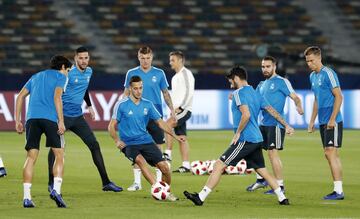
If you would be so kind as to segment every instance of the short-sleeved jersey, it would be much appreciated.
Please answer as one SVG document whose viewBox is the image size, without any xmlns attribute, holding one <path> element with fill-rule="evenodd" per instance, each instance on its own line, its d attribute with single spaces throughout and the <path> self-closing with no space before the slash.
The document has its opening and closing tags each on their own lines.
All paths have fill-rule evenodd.
<svg viewBox="0 0 360 219">
<path fill-rule="evenodd" d="M 162 101 L 161 96 L 162 90 L 166 89 L 169 87 L 164 71 L 158 68 L 152 66 L 150 70 L 145 73 L 139 66 L 137 67 L 129 70 L 126 75 L 124 86 L 125 88 L 129 88 L 129 82 L 132 76 L 138 76 L 142 79 L 143 83 L 143 97 L 153 102 L 154 105 L 161 115 L 163 115 L 162 108 Z"/>
<path fill-rule="evenodd" d="M 55 122 L 59 121 L 58 120 L 54 99 L 55 89 L 59 87 L 66 91 L 67 78 L 65 75 L 56 70 L 49 69 L 40 72 L 32 76 L 27 82 L 24 86 L 30 93 L 30 97 L 26 119 L 26 120 L 33 119 L 46 119 Z"/>
<path fill-rule="evenodd" d="M 341 87 L 336 73 L 329 67 L 323 66 L 319 72 L 311 72 L 310 77 L 311 88 L 314 93 L 317 102 L 318 110 L 318 119 L 320 125 L 327 124 L 330 118 L 333 111 L 334 100 L 335 100 L 332 90 L 337 87 Z M 336 117 L 337 123 L 342 121 L 342 116 L 340 111 Z"/>
<path fill-rule="evenodd" d="M 118 130 L 120 139 L 128 146 L 152 143 L 153 139 L 146 129 L 149 119 L 158 120 L 162 117 L 161 116 L 154 106 L 152 102 L 143 98 L 140 100 L 139 104 L 135 104 L 131 99 L 127 97 L 117 102 L 114 108 L 113 113 L 112 119 L 116 119 L 118 122 Z"/>
<path fill-rule="evenodd" d="M 233 124 L 234 132 L 236 132 L 240 122 L 242 114 L 239 108 L 242 105 L 247 105 L 250 112 L 250 118 L 247 124 L 243 130 L 240 135 L 240 141 L 245 141 L 255 143 L 262 142 L 263 140 L 262 136 L 257 120 L 260 110 L 261 109 L 265 109 L 265 107 L 269 105 L 267 101 L 258 93 L 250 86 L 245 86 L 238 89 L 233 92 L 232 103 L 231 107 L 233 118 Z"/>
<path fill-rule="evenodd" d="M 81 107 L 83 102 L 85 93 L 88 88 L 89 83 L 92 75 L 92 70 L 89 66 L 82 72 L 75 66 L 73 66 L 70 71 L 68 75 L 68 82 L 67 89 L 64 93 L 62 97 L 63 102 L 63 106 L 64 116 L 71 117 L 75 117 L 80 116 L 83 114 L 82 109 Z"/>
<path fill-rule="evenodd" d="M 277 75 L 276 75 L 268 79 L 259 83 L 256 89 L 256 91 L 260 93 L 260 95 L 264 97 L 273 108 L 284 118 L 284 107 L 287 96 L 290 96 L 290 94 L 295 92 L 289 80 Z M 275 126 L 284 127 L 280 123 L 267 112 L 262 110 L 262 116 L 261 125 L 266 126 Z"/>
</svg>

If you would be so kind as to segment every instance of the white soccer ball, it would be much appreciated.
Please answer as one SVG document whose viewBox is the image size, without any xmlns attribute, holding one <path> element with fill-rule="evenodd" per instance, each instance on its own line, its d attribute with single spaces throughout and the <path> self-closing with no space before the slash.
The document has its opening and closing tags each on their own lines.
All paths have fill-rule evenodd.
<svg viewBox="0 0 360 219">
<path fill-rule="evenodd" d="M 239 172 L 236 166 L 228 166 L 225 168 L 225 172 L 230 175 L 239 174 Z"/>
<path fill-rule="evenodd" d="M 252 168 L 248 169 L 246 169 L 245 173 L 247 174 L 251 174 L 255 172 L 256 171 Z"/>
<path fill-rule="evenodd" d="M 213 171 L 215 162 L 217 161 L 215 160 L 208 160 L 207 162 L 206 160 L 206 165 L 208 169 L 208 174 L 211 174 Z"/>
<path fill-rule="evenodd" d="M 197 160 L 198 161 L 195 161 L 191 162 L 191 172 L 195 175 L 202 175 L 206 174 L 208 169 L 205 162 Z"/>
<path fill-rule="evenodd" d="M 246 173 L 247 165 L 246 160 L 243 159 L 241 160 L 237 163 L 236 167 L 239 173 L 240 174 L 244 174 Z"/>
<path fill-rule="evenodd" d="M 154 199 L 159 200 L 166 200 L 168 197 L 170 193 L 170 187 L 166 182 L 160 181 L 151 186 L 151 194 Z"/>
</svg>

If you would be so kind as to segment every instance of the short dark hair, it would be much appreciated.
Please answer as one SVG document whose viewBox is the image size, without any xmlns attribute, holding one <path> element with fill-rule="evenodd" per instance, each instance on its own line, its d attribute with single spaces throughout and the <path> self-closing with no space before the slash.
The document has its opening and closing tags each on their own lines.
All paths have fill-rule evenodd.
<svg viewBox="0 0 360 219">
<path fill-rule="evenodd" d="M 277 64 L 277 62 L 276 58 L 275 58 L 272 56 L 268 55 L 266 56 L 261 60 L 266 61 L 272 61 L 273 64 Z"/>
<path fill-rule="evenodd" d="M 148 54 L 152 53 L 152 49 L 148 46 L 142 46 L 138 51 L 138 53 L 143 54 Z"/>
<path fill-rule="evenodd" d="M 185 61 L 185 55 L 180 51 L 173 51 L 169 53 L 169 58 L 171 56 L 175 56 L 183 60 L 183 64 Z"/>
<path fill-rule="evenodd" d="M 78 47 L 75 51 L 75 55 L 76 54 L 84 52 L 88 52 L 90 51 L 86 48 L 87 47 L 82 46 Z"/>
<path fill-rule="evenodd" d="M 64 64 L 66 70 L 66 68 L 70 68 L 72 65 L 72 63 L 65 57 L 61 55 L 56 55 L 52 57 L 50 61 L 50 69 L 58 70 L 62 70 L 61 69 Z"/>
<path fill-rule="evenodd" d="M 227 73 L 226 76 L 227 79 L 232 79 L 232 80 L 237 76 L 242 80 L 247 80 L 247 72 L 245 68 L 242 66 L 236 65 L 230 70 L 231 71 Z"/>
<path fill-rule="evenodd" d="M 130 85 L 134 82 L 141 82 L 142 80 L 140 76 L 132 76 L 130 79 L 129 83 Z"/>
<path fill-rule="evenodd" d="M 311 46 L 307 48 L 304 52 L 304 56 L 307 56 L 312 54 L 317 55 L 321 55 L 321 49 L 317 46 Z"/>
</svg>

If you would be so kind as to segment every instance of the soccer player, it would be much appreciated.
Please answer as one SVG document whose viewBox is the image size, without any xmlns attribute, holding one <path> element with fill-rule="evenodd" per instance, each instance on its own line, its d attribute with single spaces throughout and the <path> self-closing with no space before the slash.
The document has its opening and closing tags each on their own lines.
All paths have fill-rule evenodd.
<svg viewBox="0 0 360 219">
<path fill-rule="evenodd" d="M 233 117 L 233 125 L 235 133 L 231 141 L 231 145 L 229 147 L 220 157 L 215 163 L 213 171 L 209 177 L 206 184 L 203 188 L 200 193 L 190 193 L 184 190 L 184 195 L 196 205 L 203 205 L 206 198 L 219 182 L 223 171 L 227 166 L 231 165 L 235 166 L 243 157 L 247 162 L 248 168 L 254 168 L 257 173 L 264 177 L 274 191 L 278 198 L 279 204 L 284 205 L 289 205 L 289 201 L 285 196 L 280 187 L 273 176 L 269 174 L 265 166 L 261 147 L 263 139 L 257 121 L 257 119 L 260 109 L 265 109 L 284 126 L 288 134 L 292 134 L 294 130 L 289 126 L 276 110 L 273 109 L 262 96 L 255 91 L 247 82 L 247 72 L 243 67 L 235 66 L 226 77 L 229 81 L 232 88 L 237 89 L 233 92 L 232 99 L 232 104 L 231 108 Z"/>
<path fill-rule="evenodd" d="M 132 76 L 129 81 L 128 91 L 130 95 L 117 102 L 114 108 L 113 115 L 108 127 L 109 132 L 116 145 L 125 155 L 128 159 L 139 166 L 145 178 L 152 185 L 157 182 L 147 166 L 147 163 L 158 168 L 162 173 L 162 180 L 171 185 L 171 176 L 169 167 L 167 163 L 164 159 L 160 150 L 155 144 L 153 139 L 147 130 L 146 127 L 150 119 L 164 131 L 171 135 L 178 141 L 184 141 L 184 139 L 174 134 L 170 127 L 162 120 L 161 115 L 155 107 L 152 102 L 142 97 L 143 89 L 143 84 L 142 79 L 138 76 Z M 171 193 L 168 200 L 173 201 L 179 200 L 176 196 Z M 117 126 L 119 135 L 116 134 L 116 128 Z"/>
<path fill-rule="evenodd" d="M 0 158 L 0 178 L 3 177 L 5 177 L 7 174 L 6 170 L 4 166 L 4 164 L 1 157 Z"/>
<path fill-rule="evenodd" d="M 63 114 L 63 107 L 61 97 L 66 88 L 67 78 L 66 76 L 71 66 L 71 62 L 63 56 L 55 55 L 50 62 L 50 69 L 42 71 L 34 75 L 29 79 L 16 98 L 15 112 L 16 130 L 19 134 L 23 134 L 24 128 L 21 119 L 21 112 L 23 107 L 23 103 L 26 96 L 30 95 L 30 97 L 26 119 L 26 144 L 25 148 L 27 155 L 23 170 L 23 185 L 24 191 L 23 208 L 29 208 L 36 207 L 32 200 L 30 190 L 31 190 L 34 167 L 36 161 L 39 153 L 39 146 L 42 134 L 46 134 L 46 147 L 51 147 L 55 157 L 55 161 L 53 166 L 54 180 L 54 185 L 51 191 L 50 196 L 56 203 L 58 207 L 65 208 L 66 205 L 61 195 L 61 187 L 63 174 L 64 158 L 64 149 L 62 146 L 60 136 L 64 133 L 65 129 Z"/>
<path fill-rule="evenodd" d="M 178 169 L 172 172 L 177 172 L 181 173 L 190 172 L 189 151 L 189 145 L 188 141 L 186 137 L 186 122 L 191 116 L 192 107 L 194 91 L 195 84 L 195 80 L 193 75 L 191 71 L 184 66 L 185 60 L 184 54 L 180 51 L 174 51 L 169 54 L 170 64 L 171 68 L 177 73 L 172 77 L 171 84 L 172 90 L 171 94 L 174 105 L 176 116 L 177 121 L 172 118 L 167 120 L 168 125 L 173 128 L 176 134 L 183 137 L 186 141 L 184 142 L 179 141 L 179 146 L 182 159 L 182 165 Z M 171 161 L 171 154 L 173 146 L 173 139 L 170 135 L 166 134 L 166 140 L 167 148 L 164 153 L 167 154 Z"/>
<path fill-rule="evenodd" d="M 261 81 L 255 90 L 267 100 L 270 105 L 284 117 L 284 107 L 286 99 L 289 96 L 295 103 L 297 111 L 300 115 L 303 115 L 303 110 L 301 100 L 295 92 L 288 80 L 280 76 L 276 72 L 276 66 L 277 62 L 275 58 L 271 56 L 265 56 L 262 60 L 261 65 L 263 76 L 265 77 L 265 81 Z M 283 145 L 285 134 L 285 129 L 275 118 L 265 111 L 262 111 L 262 118 L 260 128 L 264 140 L 263 143 L 263 149 L 268 151 L 269 159 L 272 165 L 273 173 L 278 183 L 283 191 L 284 193 L 284 183 L 282 169 L 282 163 L 280 158 L 279 151 L 283 150 Z M 267 186 L 267 182 L 257 173 L 257 179 L 255 183 L 247 187 L 247 191 L 252 191 Z M 274 194 L 274 190 L 270 189 L 264 193 L 267 194 Z"/>
<path fill-rule="evenodd" d="M 152 66 L 153 54 L 151 48 L 147 46 L 142 46 L 138 51 L 138 58 L 140 66 L 129 70 L 126 75 L 124 86 L 124 96 L 129 96 L 129 81 L 132 76 L 138 76 L 142 78 L 144 91 L 143 93 L 143 97 L 149 100 L 153 103 L 155 107 L 162 117 L 163 116 L 161 94 L 162 93 L 165 101 L 167 105 L 171 111 L 171 118 L 175 119 L 175 114 L 173 104 L 168 89 L 168 83 L 164 71 L 156 67 Z M 157 126 L 153 120 L 150 120 L 147 125 L 147 129 L 150 134 L 161 151 L 162 145 L 164 142 L 164 132 Z M 135 163 L 133 168 L 134 176 L 134 183 L 126 189 L 129 191 L 136 191 L 142 189 L 141 182 L 141 170 Z M 158 169 L 156 169 L 157 180 L 162 180 L 161 171 Z M 164 153 L 166 160 L 171 160 L 165 155 Z"/>
<path fill-rule="evenodd" d="M 122 188 L 111 182 L 107 174 L 103 158 L 98 141 L 84 118 L 81 106 L 84 99 L 88 106 L 89 111 L 93 119 L 95 118 L 88 92 L 88 86 L 93 72 L 89 65 L 90 58 L 88 49 L 85 47 L 78 47 L 75 52 L 75 66 L 72 67 L 68 75 L 69 83 L 68 81 L 67 89 L 62 98 L 63 102 L 65 128 L 72 131 L 82 139 L 91 152 L 93 161 L 97 168 L 102 181 L 102 190 L 105 191 L 121 192 Z M 48 155 L 49 177 L 48 185 L 50 190 L 53 184 L 53 180 L 51 168 L 54 162 L 54 154 L 50 150 Z"/>
<path fill-rule="evenodd" d="M 324 153 L 329 165 L 334 183 L 334 188 L 333 192 L 323 197 L 326 200 L 343 200 L 344 196 L 342 184 L 342 167 L 338 151 L 341 147 L 342 141 L 343 124 L 340 109 L 343 99 L 339 81 L 337 75 L 334 70 L 322 64 L 321 49 L 316 46 L 310 46 L 303 52 L 308 66 L 312 72 L 310 75 L 311 88 L 315 96 L 311 118 L 308 127 L 308 132 L 310 133 L 314 132 L 314 125 L 317 115 L 320 127 L 320 134 L 323 146 Z"/>
</svg>

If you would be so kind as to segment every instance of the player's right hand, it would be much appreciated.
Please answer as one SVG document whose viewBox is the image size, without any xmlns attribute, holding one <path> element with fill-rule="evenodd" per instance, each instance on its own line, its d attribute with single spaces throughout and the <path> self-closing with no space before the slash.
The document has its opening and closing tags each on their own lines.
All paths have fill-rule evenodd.
<svg viewBox="0 0 360 219">
<path fill-rule="evenodd" d="M 308 126 L 308 133 L 311 133 L 315 131 L 314 127 L 314 123 L 312 122 L 310 122 Z"/>
<path fill-rule="evenodd" d="M 95 120 L 95 112 L 92 106 L 91 106 L 89 107 L 88 108 L 89 112 L 91 116 L 91 118 L 94 122 Z"/>
<path fill-rule="evenodd" d="M 291 135 L 295 134 L 294 133 L 294 129 L 290 126 L 286 126 L 285 129 L 286 134 Z"/>
<path fill-rule="evenodd" d="M 24 130 L 23 125 L 21 122 L 16 122 L 16 123 L 15 127 L 18 134 L 22 134 Z"/>
<path fill-rule="evenodd" d="M 65 129 L 65 126 L 63 122 L 58 122 L 58 133 L 59 135 L 63 135 L 65 131 L 66 127 Z"/>
<path fill-rule="evenodd" d="M 116 140 L 116 145 L 118 149 L 122 150 L 126 145 L 123 141 L 119 140 L 117 142 Z"/>
</svg>

